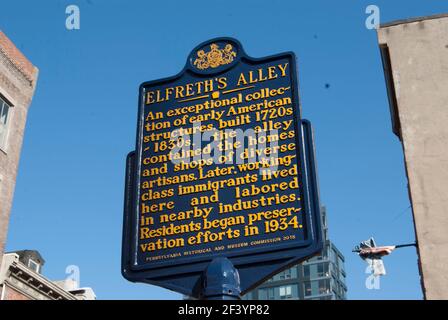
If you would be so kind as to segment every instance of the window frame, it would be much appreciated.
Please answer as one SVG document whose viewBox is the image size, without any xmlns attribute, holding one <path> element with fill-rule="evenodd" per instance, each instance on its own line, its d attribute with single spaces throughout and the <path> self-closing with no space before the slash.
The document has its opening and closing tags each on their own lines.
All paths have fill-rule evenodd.
<svg viewBox="0 0 448 320">
<path fill-rule="evenodd" d="M 37 273 L 41 272 L 40 271 L 40 263 L 39 263 L 36 261 L 30 258 L 29 257 L 28 264 L 28 268 Z M 35 269 L 30 265 L 33 264 L 34 264 L 36 268 Z"/>
<path fill-rule="evenodd" d="M 10 128 L 14 112 L 14 104 L 0 92 L 0 117 L 4 107 L 5 105 L 8 109 L 8 112 L 6 122 L 4 128 L 5 126 L 5 135 L 1 138 L 0 139 L 0 150 L 6 154 L 7 154 L 7 150 L 9 146 L 9 142 Z"/>
</svg>

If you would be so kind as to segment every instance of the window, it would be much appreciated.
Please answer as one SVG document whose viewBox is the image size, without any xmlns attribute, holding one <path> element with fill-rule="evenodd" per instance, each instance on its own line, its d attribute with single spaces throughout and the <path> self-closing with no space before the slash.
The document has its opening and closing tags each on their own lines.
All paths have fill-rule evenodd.
<svg viewBox="0 0 448 320">
<path fill-rule="evenodd" d="M 297 267 L 293 267 L 275 275 L 275 276 L 268 280 L 268 282 L 275 281 L 280 281 L 288 279 L 297 278 Z"/>
<path fill-rule="evenodd" d="M 9 105 L 0 97 L 0 148 L 5 149 L 8 130 L 8 121 L 10 117 L 10 110 L 11 106 Z"/>
<path fill-rule="evenodd" d="M 323 262 L 319 263 L 307 265 L 304 265 L 303 269 L 304 277 L 307 278 L 312 279 L 321 277 L 325 277 L 330 275 L 329 270 L 329 266 L 328 262 Z"/>
<path fill-rule="evenodd" d="M 342 284 L 343 283 L 345 286 L 346 282 L 345 275 L 341 272 L 339 273 L 339 277 L 338 277 Z"/>
<path fill-rule="evenodd" d="M 331 287 L 329 278 L 324 280 L 319 280 L 319 294 L 330 294 L 331 292 Z"/>
<path fill-rule="evenodd" d="M 267 300 L 267 289 L 259 289 L 258 294 L 258 299 L 263 300 Z"/>
<path fill-rule="evenodd" d="M 39 263 L 38 263 L 31 259 L 29 259 L 28 264 L 28 266 L 29 268 L 37 273 L 39 273 L 39 267 L 40 267 Z"/>
<path fill-rule="evenodd" d="M 328 279 L 324 279 L 322 280 L 308 281 L 304 282 L 304 288 L 305 296 L 311 296 L 329 294 L 331 293 L 330 280 Z"/>
<path fill-rule="evenodd" d="M 333 249 L 331 249 L 330 252 L 330 260 L 335 263 L 337 263 L 337 259 L 338 255 L 336 251 Z"/>
<path fill-rule="evenodd" d="M 346 299 L 346 290 L 344 289 L 342 289 L 341 296 L 342 299 Z"/>
<path fill-rule="evenodd" d="M 309 265 L 303 265 L 302 272 L 303 270 L 303 277 L 308 279 L 310 276 L 310 269 Z"/>
<path fill-rule="evenodd" d="M 268 300 L 274 300 L 275 298 L 275 288 L 269 288 L 268 291 Z"/>
<path fill-rule="evenodd" d="M 279 288 L 279 294 L 281 299 L 285 299 L 293 297 L 292 296 L 292 287 L 290 286 L 283 286 Z"/>
<path fill-rule="evenodd" d="M 338 255 L 338 263 L 339 269 L 345 273 L 345 269 L 344 262 L 342 257 Z"/>
<path fill-rule="evenodd" d="M 328 263 L 321 263 L 317 265 L 317 273 L 316 271 L 317 277 L 322 277 L 327 276 L 329 275 L 328 270 Z"/>
<path fill-rule="evenodd" d="M 291 269 L 288 269 L 279 274 L 279 276 L 280 280 L 291 279 Z"/>
<path fill-rule="evenodd" d="M 305 282 L 304 283 L 304 288 L 305 296 L 311 296 L 313 295 L 313 291 L 311 286 L 311 282 L 309 281 Z"/>
</svg>

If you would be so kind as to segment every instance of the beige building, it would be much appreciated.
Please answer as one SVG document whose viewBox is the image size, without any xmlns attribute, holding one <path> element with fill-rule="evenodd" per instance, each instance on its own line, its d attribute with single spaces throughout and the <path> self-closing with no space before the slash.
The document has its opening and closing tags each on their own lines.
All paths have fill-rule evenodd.
<svg viewBox="0 0 448 320">
<path fill-rule="evenodd" d="M 60 281 L 52 281 L 45 277 L 42 272 L 45 261 L 37 251 L 33 250 L 23 250 L 4 254 L 2 262 L 0 265 L 0 300 L 96 300 L 95 294 L 91 288 L 78 288 L 79 282 L 74 279 L 70 278 Z"/>
<path fill-rule="evenodd" d="M 35 88 L 37 79 L 38 71 L 32 64 L 15 46 L 6 36 L 3 32 L 0 31 L 0 265 L 2 260 L 9 221 L 10 213 L 14 190 L 26 120 L 28 110 Z"/>
<path fill-rule="evenodd" d="M 412 206 L 415 226 L 423 291 L 426 299 L 448 299 L 448 93 L 448 14 L 394 22 L 383 25 L 378 29 L 378 35 L 388 91 L 393 130 L 402 143 L 408 182 L 409 193 Z"/>
</svg>

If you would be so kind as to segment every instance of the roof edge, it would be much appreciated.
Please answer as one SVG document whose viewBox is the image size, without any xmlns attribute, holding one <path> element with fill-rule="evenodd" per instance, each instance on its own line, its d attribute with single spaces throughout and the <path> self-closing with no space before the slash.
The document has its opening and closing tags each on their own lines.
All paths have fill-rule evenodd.
<svg viewBox="0 0 448 320">
<path fill-rule="evenodd" d="M 448 13 L 442 13 L 444 14 L 439 14 L 427 16 L 423 16 L 411 18 L 397 20 L 389 22 L 382 24 L 380 24 L 380 28 L 385 28 L 398 25 L 411 23 L 423 21 L 427 20 L 431 20 L 443 18 L 448 18 Z"/>
<path fill-rule="evenodd" d="M 36 81 L 37 77 L 38 69 L 16 46 L 6 35 L 1 29 L 0 31 L 0 51 L 22 76 L 32 84 Z"/>
</svg>

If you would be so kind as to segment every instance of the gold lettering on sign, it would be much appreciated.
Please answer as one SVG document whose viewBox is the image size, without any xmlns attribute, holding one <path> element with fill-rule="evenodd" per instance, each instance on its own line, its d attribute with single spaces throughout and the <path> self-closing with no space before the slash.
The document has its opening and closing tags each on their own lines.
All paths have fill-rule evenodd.
<svg viewBox="0 0 448 320">
<path fill-rule="evenodd" d="M 273 59 L 248 64 L 219 75 L 193 76 L 146 86 L 143 97 L 145 106 L 142 112 L 140 174 L 138 182 L 138 237 L 137 241 L 138 263 L 175 261 L 179 258 L 215 254 L 239 253 L 240 249 L 250 248 L 262 251 L 272 250 L 271 245 L 291 244 L 306 237 L 304 230 L 301 191 L 301 165 L 297 141 L 299 130 L 294 93 L 294 69 L 289 58 Z M 238 48 L 226 43 L 211 43 L 192 54 L 194 65 L 198 70 L 220 70 L 215 68 L 236 63 Z M 242 141 L 237 137 L 238 131 L 251 130 Z M 210 144 L 204 140 L 206 135 L 210 137 Z M 210 154 L 222 153 L 222 158 Z"/>
</svg>

